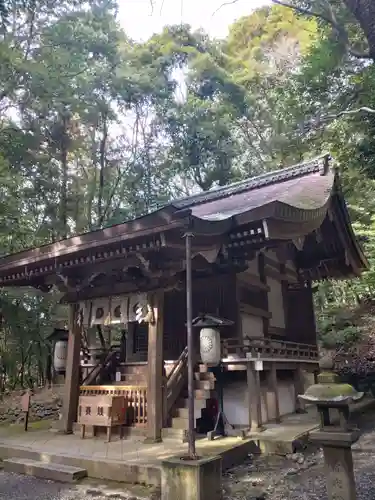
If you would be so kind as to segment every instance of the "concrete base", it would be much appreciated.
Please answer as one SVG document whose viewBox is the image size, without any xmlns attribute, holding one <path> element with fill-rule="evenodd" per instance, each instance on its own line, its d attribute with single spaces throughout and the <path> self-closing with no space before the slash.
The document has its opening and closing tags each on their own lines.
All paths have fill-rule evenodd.
<svg viewBox="0 0 375 500">
<path fill-rule="evenodd" d="M 83 440 L 73 435 L 69 436 L 47 431 L 35 431 L 31 428 L 30 432 L 23 432 L 12 435 L 10 429 L 6 429 L 7 436 L 0 436 L 0 460 L 15 459 L 26 459 L 39 462 L 66 465 L 87 470 L 88 477 L 103 480 L 157 486 L 161 486 L 161 473 L 163 460 L 170 456 L 181 456 L 186 452 L 187 446 L 173 442 L 150 445 L 145 445 L 142 440 L 125 440 L 115 439 L 109 443 L 100 438 Z M 250 453 L 256 453 L 256 447 L 252 440 L 241 440 L 237 438 L 221 438 L 210 442 L 206 439 L 197 441 L 197 452 L 199 456 L 207 458 L 220 455 L 222 459 L 222 468 L 225 470 L 243 462 Z"/>
<path fill-rule="evenodd" d="M 185 460 L 178 457 L 173 457 L 162 462 L 162 473 L 161 500 L 208 500 L 222 500 L 222 460 L 220 456 L 215 457 L 210 457 L 193 460 Z"/>
<path fill-rule="evenodd" d="M 5 471 L 34 476 L 39 478 L 56 481 L 72 483 L 87 476 L 87 470 L 80 468 L 58 464 L 46 463 L 28 459 L 13 458 L 3 461 Z"/>
</svg>

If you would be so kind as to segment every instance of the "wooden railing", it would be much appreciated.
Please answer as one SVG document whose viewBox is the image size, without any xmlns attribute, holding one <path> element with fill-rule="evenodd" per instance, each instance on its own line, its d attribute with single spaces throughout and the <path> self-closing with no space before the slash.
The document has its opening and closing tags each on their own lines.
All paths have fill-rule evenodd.
<svg viewBox="0 0 375 500">
<path fill-rule="evenodd" d="M 244 337 L 243 339 L 235 338 L 222 340 L 222 357 L 225 358 L 233 356 L 242 359 L 250 357 L 257 358 L 268 358 L 283 359 L 297 361 L 304 361 L 302 360 L 312 361 L 316 360 L 318 362 L 319 356 L 317 347 L 313 345 L 292 342 L 259 337 Z"/>
<path fill-rule="evenodd" d="M 187 366 L 188 350 L 186 346 L 180 355 L 178 360 L 174 363 L 173 367 L 167 376 L 166 383 L 166 396 L 165 394 L 166 407 L 164 411 L 164 418 L 167 418 L 173 406 L 180 394 L 183 387 L 186 382 L 187 376 Z"/>
<path fill-rule="evenodd" d="M 96 386 L 80 386 L 80 395 L 84 396 L 87 395 L 111 395 L 124 396 L 126 402 L 127 412 L 127 425 L 138 427 L 145 427 L 147 423 L 147 386 L 119 385 L 100 385 Z"/>
</svg>

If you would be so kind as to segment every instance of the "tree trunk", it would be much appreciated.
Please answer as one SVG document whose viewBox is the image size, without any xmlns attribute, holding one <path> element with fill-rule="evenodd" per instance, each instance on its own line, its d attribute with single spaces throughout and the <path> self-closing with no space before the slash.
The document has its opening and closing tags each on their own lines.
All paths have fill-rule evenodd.
<svg viewBox="0 0 375 500">
<path fill-rule="evenodd" d="M 369 47 L 369 52 L 371 57 L 375 62 L 375 0 L 343 0 L 346 6 L 359 23 L 367 39 Z"/>
</svg>

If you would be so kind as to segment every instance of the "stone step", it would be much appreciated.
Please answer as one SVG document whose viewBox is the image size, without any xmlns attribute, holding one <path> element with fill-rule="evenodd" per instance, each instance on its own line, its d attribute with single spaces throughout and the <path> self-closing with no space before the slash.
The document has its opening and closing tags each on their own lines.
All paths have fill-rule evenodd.
<svg viewBox="0 0 375 500">
<path fill-rule="evenodd" d="M 203 373 L 208 373 L 209 371 L 209 367 L 207 365 L 203 364 L 199 364 L 198 367 L 198 372 Z"/>
<path fill-rule="evenodd" d="M 200 409 L 200 410 L 206 407 L 206 400 L 204 399 L 195 399 L 194 401 L 194 405 L 195 409 Z M 188 408 L 188 398 L 178 399 L 177 406 L 179 408 Z"/>
<path fill-rule="evenodd" d="M 188 431 L 184 429 L 175 429 L 168 427 L 170 428 L 163 428 L 162 431 L 162 436 L 163 442 L 186 443 L 188 442 Z M 195 438 L 197 441 L 203 439 L 207 438 L 206 434 L 197 434 L 195 431 Z"/>
<path fill-rule="evenodd" d="M 122 374 L 121 377 L 121 382 L 125 382 L 129 385 L 142 385 L 147 383 L 147 376 L 142 374 L 136 374 L 130 373 L 128 374 Z"/>
<path fill-rule="evenodd" d="M 177 417 L 173 417 L 172 420 L 172 429 L 181 429 L 188 430 L 189 426 L 189 420 L 186 418 Z"/>
<path fill-rule="evenodd" d="M 179 429 L 188 430 L 188 418 L 174 417 L 173 416 L 171 423 L 172 421 L 172 428 L 175 429 Z"/>
<path fill-rule="evenodd" d="M 187 431 L 186 429 L 164 428 L 162 430 L 162 437 L 163 441 L 178 441 L 176 442 L 186 443 L 188 439 Z"/>
<path fill-rule="evenodd" d="M 210 390 L 214 390 L 215 386 L 215 381 L 213 380 L 196 380 L 195 383 L 195 388 L 198 389 L 210 391 Z"/>
<path fill-rule="evenodd" d="M 199 389 L 195 389 L 194 392 L 194 399 L 197 400 L 205 400 L 210 399 L 215 396 L 215 391 L 213 390 Z M 184 399 L 187 399 L 188 394 L 186 389 L 182 395 Z"/>
<path fill-rule="evenodd" d="M 74 482 L 87 476 L 87 470 L 85 469 L 69 466 L 53 463 L 42 462 L 23 458 L 11 458 L 3 461 L 4 471 L 27 475 L 49 480 L 69 483 Z"/>
<path fill-rule="evenodd" d="M 210 390 L 200 389 L 195 389 L 194 392 L 194 399 L 197 400 L 206 400 L 212 398 L 214 394 L 214 391 Z"/>
<path fill-rule="evenodd" d="M 211 380 L 216 381 L 216 378 L 213 372 L 195 372 L 194 375 L 195 380 L 199 381 L 202 380 Z"/>
<path fill-rule="evenodd" d="M 118 371 L 120 371 L 123 375 L 126 374 L 136 374 L 143 375 L 147 378 L 148 369 L 148 365 L 146 364 L 139 364 L 141 365 L 133 364 L 135 365 L 128 364 L 124 364 L 126 365 L 121 365 L 118 367 Z"/>
<path fill-rule="evenodd" d="M 175 417 L 178 417 L 187 419 L 188 417 L 188 412 L 189 414 L 188 408 L 177 408 L 175 411 Z M 202 417 L 202 414 L 201 409 L 199 409 L 195 408 L 195 420 L 196 420 Z"/>
</svg>

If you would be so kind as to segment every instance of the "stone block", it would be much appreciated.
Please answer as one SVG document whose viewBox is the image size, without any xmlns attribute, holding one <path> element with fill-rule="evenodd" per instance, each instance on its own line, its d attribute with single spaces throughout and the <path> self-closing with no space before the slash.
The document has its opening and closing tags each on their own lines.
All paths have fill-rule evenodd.
<svg viewBox="0 0 375 500">
<path fill-rule="evenodd" d="M 350 448 L 338 448 L 323 446 L 327 479 L 327 486 L 328 498 L 332 499 L 347 500 L 356 500 L 356 489 L 353 464 L 352 456 L 352 452 Z"/>
<path fill-rule="evenodd" d="M 200 458 L 196 460 L 189 460 L 178 457 L 172 457 L 162 462 L 162 477 L 161 500 L 222 500 L 222 460 L 220 456 L 214 457 Z"/>
<path fill-rule="evenodd" d="M 74 482 L 87 476 L 87 471 L 86 469 L 58 464 L 41 462 L 29 459 L 14 458 L 3 461 L 5 471 L 34 476 L 39 478 L 56 481 L 65 482 Z"/>
</svg>

